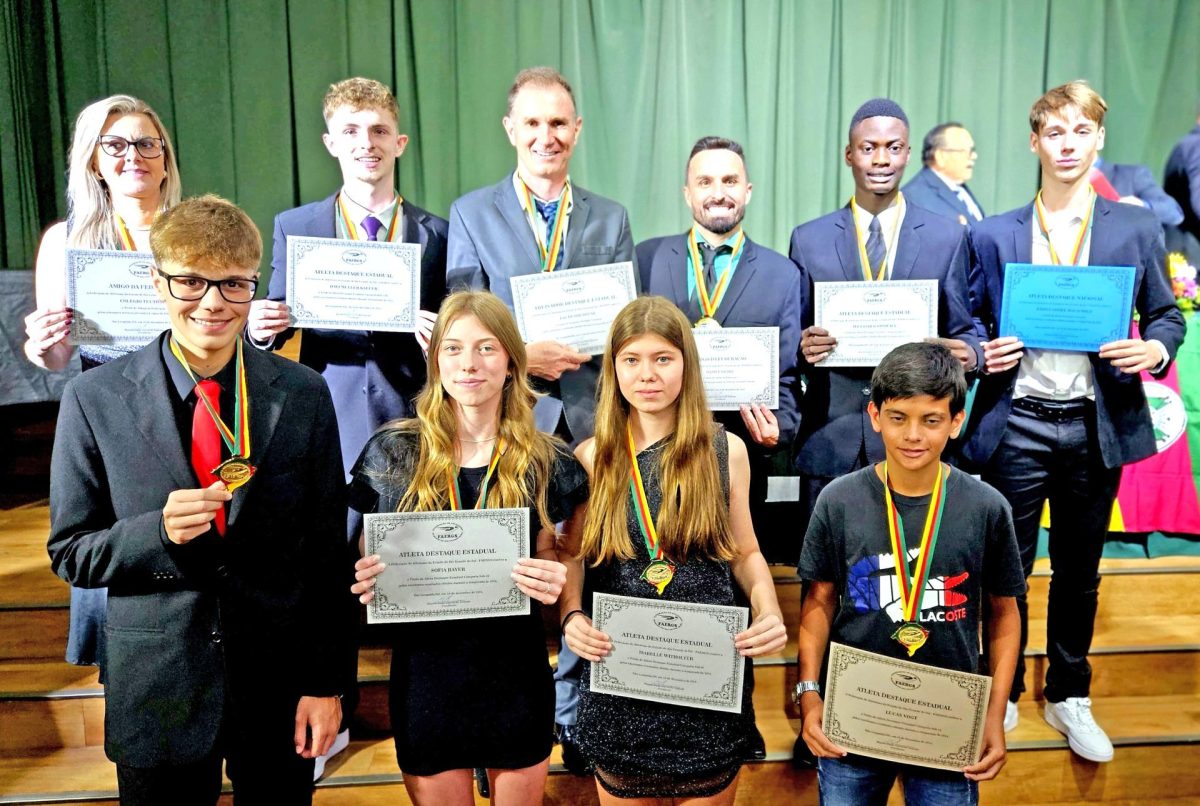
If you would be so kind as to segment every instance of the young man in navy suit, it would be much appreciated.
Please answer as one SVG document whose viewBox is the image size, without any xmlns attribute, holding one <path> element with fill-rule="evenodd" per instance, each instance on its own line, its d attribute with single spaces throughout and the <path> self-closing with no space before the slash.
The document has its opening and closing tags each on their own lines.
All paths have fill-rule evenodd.
<svg viewBox="0 0 1200 806">
<path fill-rule="evenodd" d="M 1105 101 L 1085 83 L 1076 81 L 1049 90 L 1032 106 L 1030 147 L 1041 163 L 1041 189 L 1033 203 L 983 221 L 972 231 L 972 296 L 979 301 L 981 325 L 994 337 L 983 343 L 985 370 L 975 402 L 976 422 L 963 453 L 1009 501 L 1026 577 L 1033 570 L 1042 504 L 1049 498 L 1051 513 L 1049 548 L 1052 571 L 1047 618 L 1046 722 L 1067 736 L 1072 751 L 1094 762 L 1111 761 L 1114 747 L 1092 716 L 1089 692 L 1091 671 L 1088 660 L 1098 599 L 1099 565 L 1123 465 L 1154 455 L 1156 446 L 1149 409 L 1138 373 L 1164 374 L 1184 337 L 1184 325 L 1165 275 L 1162 227 L 1151 211 L 1101 198 L 1092 189 L 1089 176 L 1104 139 Z M 1012 263 L 1136 267 L 1134 297 L 1141 337 L 1115 340 L 1090 353 L 1027 348 L 1014 336 L 997 333 L 1006 265 Z M 1016 701 L 1023 688 L 1023 662 L 1019 660 L 1006 721 L 1009 730 L 1017 723 Z M 1020 595 L 1022 654 L 1027 640 L 1027 603 Z"/>
<path fill-rule="evenodd" d="M 646 240 L 636 247 L 643 291 L 671 299 L 697 327 L 779 327 L 779 407 L 775 413 L 764 406 L 744 405 L 740 412 L 717 412 L 716 419 L 751 445 L 751 506 L 758 534 L 766 547 L 783 537 L 783 530 L 769 527 L 765 507 L 767 479 L 772 473 L 771 453 L 790 445 L 799 424 L 796 397 L 799 392 L 797 361 L 800 336 L 801 298 L 800 274 L 785 257 L 749 239 L 741 225 L 752 193 L 741 145 L 723 137 L 704 137 L 693 146 L 687 165 L 683 195 L 693 214 L 693 227 L 685 234 Z"/>
<path fill-rule="evenodd" d="M 346 476 L 369 437 L 383 422 L 414 415 L 413 400 L 426 380 L 425 347 L 445 291 L 447 222 L 397 194 L 394 169 L 410 138 L 399 130 L 399 107 L 391 91 L 381 83 L 367 78 L 351 78 L 332 85 L 325 97 L 323 110 L 327 128 L 322 141 L 341 168 L 343 186 L 328 198 L 280 213 L 275 219 L 272 267 L 268 298 L 254 303 L 248 332 L 256 346 L 278 350 L 295 332 L 289 325 L 286 260 L 288 235 L 359 240 L 390 240 L 421 245 L 421 295 L 420 328 L 416 333 L 307 329 L 301 339 L 300 362 L 320 372 L 328 383 L 338 416 Z"/>
<path fill-rule="evenodd" d="M 791 240 L 790 259 L 800 268 L 804 297 L 800 365 L 807 382 L 800 408 L 800 422 L 796 445 L 796 466 L 801 475 L 801 501 L 805 520 L 798 533 L 803 534 L 819 493 L 832 479 L 884 459 L 884 444 L 871 425 L 867 409 L 872 368 L 827 368 L 821 365 L 836 346 L 838 335 L 814 324 L 814 286 L 816 282 L 918 280 L 937 280 L 939 292 L 937 334 L 969 373 L 981 363 L 981 354 L 969 303 L 967 230 L 961 224 L 907 203 L 899 187 L 910 154 L 908 120 L 896 102 L 882 98 L 865 102 L 852 118 L 844 157 L 853 174 L 856 189 L 849 205 L 794 229 Z"/>
<path fill-rule="evenodd" d="M 49 553 L 56 574 L 79 587 L 108 586 L 105 753 L 116 763 L 121 802 L 127 806 L 215 804 L 220 796 L 222 759 L 239 804 L 309 804 L 312 796 L 313 759 L 326 751 L 338 732 L 344 686 L 355 668 L 357 607 L 347 591 L 354 574 L 344 537 L 346 499 L 336 420 L 328 390 L 317 373 L 281 358 L 243 347 L 242 334 L 257 284 L 262 239 L 250 218 L 224 199 L 208 196 L 185 201 L 157 216 L 151 231 L 155 289 L 167 308 L 172 328 L 146 347 L 73 379 L 64 393 L 52 454 Z"/>
</svg>

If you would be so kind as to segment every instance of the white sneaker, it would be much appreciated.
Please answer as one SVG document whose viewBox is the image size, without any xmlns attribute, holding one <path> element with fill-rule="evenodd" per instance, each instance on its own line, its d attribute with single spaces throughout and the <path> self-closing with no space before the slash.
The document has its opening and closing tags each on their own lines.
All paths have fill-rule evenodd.
<svg viewBox="0 0 1200 806">
<path fill-rule="evenodd" d="M 1003 722 L 1003 729 L 1006 734 L 1015 729 L 1019 720 L 1019 714 L 1017 704 L 1009 700 L 1006 704 L 1005 714 Z"/>
<path fill-rule="evenodd" d="M 348 746 L 350 738 L 349 733 L 349 729 L 344 729 L 336 737 L 328 752 L 316 758 L 315 760 L 313 781 L 316 782 L 320 780 L 324 773 L 326 762 L 338 754 Z"/>
<path fill-rule="evenodd" d="M 1071 750 L 1084 759 L 1100 763 L 1111 761 L 1114 753 L 1113 745 L 1104 731 L 1095 721 L 1091 711 L 1091 699 L 1086 697 L 1073 697 L 1058 703 L 1047 702 L 1043 712 L 1045 721 L 1051 726 L 1066 736 Z"/>
</svg>

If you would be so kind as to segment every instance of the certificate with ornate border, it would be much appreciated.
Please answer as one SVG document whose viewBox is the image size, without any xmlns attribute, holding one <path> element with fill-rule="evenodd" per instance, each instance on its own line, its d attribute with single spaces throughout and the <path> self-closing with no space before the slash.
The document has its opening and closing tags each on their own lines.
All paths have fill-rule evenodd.
<svg viewBox="0 0 1200 806">
<path fill-rule="evenodd" d="M 1070 266 L 1008 263 L 1005 267 L 999 327 L 1000 336 L 1017 336 L 1026 347 L 1096 353 L 1102 344 L 1129 337 L 1132 318 L 1132 306 L 1136 269 L 1131 266 Z"/>
<path fill-rule="evenodd" d="M 959 770 L 978 761 L 991 685 L 991 677 L 920 664 L 884 656 L 832 642 L 824 695 L 824 732 L 833 742 L 853 753 L 902 763 L 949 770 Z"/>
<path fill-rule="evenodd" d="M 819 366 L 830 367 L 876 366 L 889 351 L 902 344 L 919 341 L 937 335 L 938 299 L 938 280 L 888 280 L 880 282 L 855 281 L 835 282 L 818 282 L 814 284 L 814 312 L 815 324 L 826 329 L 837 341 L 836 347 Z"/>
<path fill-rule="evenodd" d="M 549 340 L 560 342 L 586 354 L 599 355 L 604 351 L 609 328 L 621 309 L 636 298 L 637 292 L 632 261 L 612 264 L 574 268 L 516 276 L 510 279 L 514 312 L 522 337 L 528 343 Z"/>
<path fill-rule="evenodd" d="M 295 326 L 303 328 L 414 332 L 420 303 L 421 245 L 401 242 L 348 240 L 288 235 L 287 240 L 287 281 L 286 300 Z"/>
<path fill-rule="evenodd" d="M 153 255 L 149 253 L 113 250 L 66 249 L 67 304 L 74 312 L 70 336 L 72 343 L 140 347 L 146 345 L 171 326 L 166 307 L 156 293 L 151 276 L 155 265 Z"/>
<path fill-rule="evenodd" d="M 387 567 L 376 579 L 375 596 L 368 606 L 368 623 L 402 623 L 522 615 L 530 613 L 530 600 L 510 578 L 517 559 L 529 556 L 529 510 L 525 508 L 488 509 L 405 513 L 368 514 L 364 515 L 365 552 L 378 555 Z"/>
<path fill-rule="evenodd" d="M 593 599 L 593 626 L 609 634 L 614 648 L 605 659 L 591 664 L 590 687 L 592 692 L 732 713 L 741 713 L 743 681 L 746 659 L 737 653 L 733 637 L 747 628 L 748 610 L 744 608 L 595 593 Z"/>
<path fill-rule="evenodd" d="M 779 405 L 779 327 L 731 327 L 693 330 L 699 355 L 701 372 L 708 406 L 712 411 L 726 411 L 737 410 L 741 404 L 761 404 L 776 410 Z"/>
</svg>

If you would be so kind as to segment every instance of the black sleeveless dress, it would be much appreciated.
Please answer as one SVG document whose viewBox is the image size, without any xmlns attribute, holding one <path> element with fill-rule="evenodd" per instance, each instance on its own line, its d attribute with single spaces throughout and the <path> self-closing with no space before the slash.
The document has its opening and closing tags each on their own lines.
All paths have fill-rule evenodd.
<svg viewBox="0 0 1200 806">
<path fill-rule="evenodd" d="M 611 793 L 619 797 L 705 797 L 721 792 L 735 778 L 755 733 L 751 677 L 748 668 L 742 694 L 742 713 L 734 714 L 593 693 L 590 689 L 590 663 L 583 673 L 576 739 L 584 756 L 595 764 L 597 780 Z M 650 560 L 633 508 L 629 507 L 626 525 L 637 556 L 631 560 L 620 560 L 586 570 L 584 606 L 590 608 L 592 591 L 659 600 L 658 591 L 639 577 Z M 736 605 L 737 588 L 728 562 L 692 558 L 677 567 L 673 580 L 665 588 L 661 600 L 726 605 Z M 662 499 L 659 463 L 665 440 L 646 447 L 637 457 L 651 511 L 657 513 Z M 728 442 L 724 429 L 717 427 L 714 440 L 725 501 L 729 497 Z"/>
<path fill-rule="evenodd" d="M 554 684 L 548 657 L 540 603 L 533 599 L 529 615 L 390 625 L 392 656 L 389 691 L 390 714 L 399 765 L 404 773 L 430 776 L 447 770 L 479 767 L 503 769 L 523 768 L 538 763 L 550 754 L 554 721 Z M 351 473 L 350 506 L 361 513 L 394 512 L 410 482 L 418 453 L 417 435 L 382 429 L 369 440 Z M 564 445 L 560 449 L 547 489 L 547 513 L 556 523 L 565 519 L 588 497 L 587 473 Z M 464 502 L 475 502 L 486 468 L 462 468 L 458 480 Z M 535 505 L 531 501 L 531 549 L 539 529 Z"/>
</svg>

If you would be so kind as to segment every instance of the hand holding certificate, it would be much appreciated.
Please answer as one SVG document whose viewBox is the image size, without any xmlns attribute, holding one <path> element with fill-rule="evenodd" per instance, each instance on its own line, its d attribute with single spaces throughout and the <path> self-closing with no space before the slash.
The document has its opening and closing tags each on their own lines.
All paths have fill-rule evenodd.
<svg viewBox="0 0 1200 806">
<path fill-rule="evenodd" d="M 1016 264 L 1010 263 L 1005 266 L 999 333 L 1003 336 L 1017 337 L 1026 347 L 1095 353 L 1104 344 L 1129 337 L 1132 315 L 1132 301 L 1136 270 L 1131 266 L 1120 267 Z"/>
<path fill-rule="evenodd" d="M 417 331 L 420 303 L 420 245 L 387 241 L 357 241 L 299 236 L 288 236 L 286 301 L 297 327 L 339 330 L 361 330 L 411 332 Z"/>
<path fill-rule="evenodd" d="M 936 280 L 890 280 L 877 282 L 855 281 L 814 283 L 815 324 L 828 332 L 837 341 L 833 351 L 821 362 L 821 366 L 832 367 L 876 366 L 886 354 L 899 345 L 937 336 L 938 284 Z"/>
<path fill-rule="evenodd" d="M 510 279 L 515 317 L 525 343 L 554 341 L 571 346 L 580 353 L 598 355 L 603 353 L 609 327 L 622 308 L 637 296 L 632 262 L 614 264 L 515 276 Z"/>
<path fill-rule="evenodd" d="M 367 555 L 377 555 L 387 567 L 375 578 L 374 595 L 368 606 L 368 623 L 430 621 L 529 614 L 531 602 L 512 579 L 513 569 L 520 558 L 529 556 L 529 512 L 527 508 L 405 513 L 369 514 L 364 516 L 365 547 Z"/>
<path fill-rule="evenodd" d="M 171 325 L 167 311 L 155 291 L 151 276 L 154 270 L 154 259 L 151 253 L 111 250 L 67 249 L 66 254 L 67 280 L 67 306 L 74 310 L 71 329 L 71 339 L 74 344 L 99 344 L 133 348 L 146 345 Z"/>
</svg>

